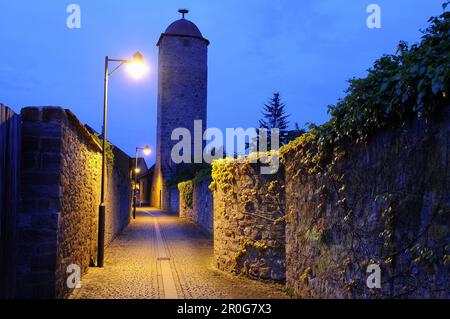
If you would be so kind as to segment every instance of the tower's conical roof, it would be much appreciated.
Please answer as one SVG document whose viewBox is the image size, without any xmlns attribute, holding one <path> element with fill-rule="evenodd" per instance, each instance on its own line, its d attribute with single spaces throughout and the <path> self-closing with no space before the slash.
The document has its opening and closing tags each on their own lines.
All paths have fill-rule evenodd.
<svg viewBox="0 0 450 319">
<path fill-rule="evenodd" d="M 205 39 L 197 26 L 192 22 L 186 19 L 185 18 L 185 14 L 189 13 L 189 10 L 185 9 L 181 9 L 178 11 L 182 14 L 182 18 L 172 23 L 160 37 L 157 46 L 159 46 L 161 42 L 164 37 L 189 37 L 199 39 L 206 42 L 209 46 L 209 40 Z"/>
<path fill-rule="evenodd" d="M 165 34 L 177 35 L 181 35 L 199 37 L 203 38 L 202 34 L 197 26 L 192 22 L 186 19 L 182 18 L 174 22 L 166 29 Z"/>
</svg>

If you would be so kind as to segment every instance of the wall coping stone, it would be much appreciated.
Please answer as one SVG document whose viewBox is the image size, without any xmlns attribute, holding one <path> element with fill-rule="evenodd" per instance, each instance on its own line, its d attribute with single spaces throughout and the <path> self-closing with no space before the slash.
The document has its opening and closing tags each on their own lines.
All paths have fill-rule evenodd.
<svg viewBox="0 0 450 319">
<path fill-rule="evenodd" d="M 46 106 L 40 107 L 30 106 L 22 109 L 21 112 L 22 121 L 39 122 L 46 122 L 58 124 L 65 124 L 70 123 L 74 125 L 76 129 L 87 141 L 90 144 L 99 151 L 102 152 L 102 146 L 96 141 L 92 135 L 74 114 L 71 110 L 58 106 Z"/>
</svg>

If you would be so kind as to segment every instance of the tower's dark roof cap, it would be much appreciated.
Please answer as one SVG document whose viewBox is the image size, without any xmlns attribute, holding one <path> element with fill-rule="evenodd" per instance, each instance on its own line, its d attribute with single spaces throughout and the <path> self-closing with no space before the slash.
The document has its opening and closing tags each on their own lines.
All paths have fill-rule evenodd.
<svg viewBox="0 0 450 319">
<path fill-rule="evenodd" d="M 204 38 L 198 27 L 192 22 L 186 19 L 182 18 L 172 23 L 161 36 L 157 44 L 158 47 L 161 41 L 164 36 L 181 37 L 187 37 L 199 39 L 204 41 L 209 44 L 208 40 Z"/>
<path fill-rule="evenodd" d="M 178 35 L 182 35 L 199 37 L 203 37 L 202 34 L 196 25 L 192 22 L 186 19 L 181 19 L 174 22 L 166 29 L 165 33 L 167 34 Z"/>
</svg>

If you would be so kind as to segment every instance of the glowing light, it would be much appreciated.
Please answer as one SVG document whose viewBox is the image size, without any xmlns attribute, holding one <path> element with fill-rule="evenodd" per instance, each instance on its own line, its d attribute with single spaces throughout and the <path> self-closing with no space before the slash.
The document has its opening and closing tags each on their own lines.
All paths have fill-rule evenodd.
<svg viewBox="0 0 450 319">
<path fill-rule="evenodd" d="M 140 168 L 135 168 L 135 170 L 134 170 L 136 174 L 139 174 L 141 172 Z"/>
<path fill-rule="evenodd" d="M 144 61 L 143 56 L 138 52 L 137 52 L 129 63 L 127 63 L 127 70 L 131 76 L 135 78 L 136 79 L 140 79 L 144 77 L 149 71 L 149 67 L 148 66 Z"/>
<path fill-rule="evenodd" d="M 149 155 L 151 154 L 151 150 L 149 146 L 146 146 L 143 151 L 144 155 L 148 156 Z"/>
</svg>

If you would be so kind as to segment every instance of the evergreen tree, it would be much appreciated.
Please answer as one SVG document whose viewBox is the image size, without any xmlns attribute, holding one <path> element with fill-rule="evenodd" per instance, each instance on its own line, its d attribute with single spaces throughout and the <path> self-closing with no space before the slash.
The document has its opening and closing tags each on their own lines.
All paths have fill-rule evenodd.
<svg viewBox="0 0 450 319">
<path fill-rule="evenodd" d="M 268 141 L 267 143 L 269 151 L 271 148 L 271 129 L 275 128 L 279 130 L 280 146 L 286 144 L 289 140 L 288 122 L 287 118 L 290 116 L 286 114 L 286 108 L 285 104 L 281 102 L 280 94 L 277 91 L 270 100 L 268 104 L 265 104 L 263 114 L 263 119 L 259 120 L 260 129 L 267 129 L 267 135 Z M 260 132 L 258 130 L 258 136 L 257 140 L 259 141 L 260 136 Z"/>
</svg>

